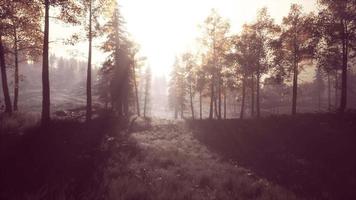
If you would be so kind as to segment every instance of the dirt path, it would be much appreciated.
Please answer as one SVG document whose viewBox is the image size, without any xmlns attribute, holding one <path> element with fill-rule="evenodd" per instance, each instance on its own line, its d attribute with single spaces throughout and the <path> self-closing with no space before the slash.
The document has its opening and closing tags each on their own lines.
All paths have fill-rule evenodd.
<svg viewBox="0 0 356 200">
<path fill-rule="evenodd" d="M 185 199 L 284 199 L 295 199 L 294 195 L 280 187 L 272 184 L 265 180 L 257 177 L 250 171 L 241 167 L 236 164 L 232 164 L 222 160 L 219 156 L 211 152 L 195 138 L 192 132 L 187 128 L 183 122 L 177 122 L 166 120 L 154 120 L 149 129 L 133 132 L 128 139 L 128 143 L 134 145 L 138 152 L 132 153 L 124 159 L 121 158 L 121 162 L 127 162 L 126 168 L 118 170 L 115 165 L 110 169 L 111 173 L 116 172 L 117 176 L 110 181 L 110 190 L 109 195 L 110 199 Z M 122 158 L 124 153 L 118 153 Z"/>
</svg>

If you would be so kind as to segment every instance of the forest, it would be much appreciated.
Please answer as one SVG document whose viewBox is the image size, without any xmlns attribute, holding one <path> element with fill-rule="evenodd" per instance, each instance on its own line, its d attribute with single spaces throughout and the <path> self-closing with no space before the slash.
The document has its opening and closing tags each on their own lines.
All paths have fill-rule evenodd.
<svg viewBox="0 0 356 200">
<path fill-rule="evenodd" d="M 175 52 L 168 74 L 156 75 L 158 67 L 151 64 L 150 53 L 160 54 L 161 49 L 149 53 L 145 52 L 145 42 L 160 43 L 154 40 L 144 41 L 133 36 L 121 2 L 116 0 L 0 0 L 0 67 L 1 71 L 0 94 L 0 199 L 111 199 L 135 200 L 172 199 L 180 200 L 199 199 L 356 199 L 356 111 L 356 0 L 316 0 L 311 12 L 307 12 L 302 5 L 290 0 L 289 9 L 279 22 L 269 5 L 259 4 L 253 19 L 236 29 L 233 22 L 215 7 L 204 13 L 205 19 L 196 24 L 197 30 L 190 30 L 198 35 L 184 51 L 165 49 Z M 71 48 L 86 54 L 61 54 Z M 134 16 L 145 17 L 133 11 Z M 61 40 L 52 36 L 63 35 Z"/>
</svg>

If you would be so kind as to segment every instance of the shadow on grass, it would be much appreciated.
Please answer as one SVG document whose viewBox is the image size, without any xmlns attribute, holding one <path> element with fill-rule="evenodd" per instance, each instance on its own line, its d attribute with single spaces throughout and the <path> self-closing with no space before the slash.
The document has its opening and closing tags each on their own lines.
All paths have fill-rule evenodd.
<svg viewBox="0 0 356 200">
<path fill-rule="evenodd" d="M 92 120 L 90 123 L 81 123 L 77 121 L 59 120 L 53 121 L 48 128 L 35 127 L 25 130 L 23 135 L 13 134 L 0 134 L 0 199 L 100 199 L 104 193 L 105 187 L 102 183 L 102 172 L 108 156 L 108 152 L 102 149 L 102 145 L 112 128 L 112 120 L 103 116 Z"/>
<path fill-rule="evenodd" d="M 308 198 L 325 199 L 356 199 L 356 158 L 355 154 L 356 150 L 356 114 L 346 114 L 342 116 L 331 114 L 302 114 L 294 117 L 288 116 L 278 116 L 261 119 L 237 120 L 214 120 L 190 121 L 188 122 L 199 141 L 206 145 L 212 150 L 221 154 L 227 161 L 236 163 L 252 170 L 258 175 L 265 178 L 295 192 L 297 195 Z"/>
</svg>

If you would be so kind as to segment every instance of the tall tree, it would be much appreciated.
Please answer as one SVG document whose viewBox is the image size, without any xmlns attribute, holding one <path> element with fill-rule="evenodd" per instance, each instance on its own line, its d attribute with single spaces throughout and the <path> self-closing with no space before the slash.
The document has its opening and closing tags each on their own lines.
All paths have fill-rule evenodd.
<svg viewBox="0 0 356 200">
<path fill-rule="evenodd" d="M 43 49 L 42 56 L 43 54 L 42 63 L 42 110 L 41 119 L 42 125 L 46 126 L 50 121 L 50 93 L 49 70 L 49 30 L 50 6 L 56 7 L 60 9 L 60 13 L 58 17 L 62 21 L 70 23 L 79 23 L 78 19 L 78 15 L 79 15 L 81 11 L 77 1 L 71 0 L 44 0 L 43 4 L 44 8 L 44 26 Z"/>
<path fill-rule="evenodd" d="M 257 55 L 258 51 L 258 45 L 256 45 L 256 35 L 251 26 L 249 25 L 244 25 L 241 35 L 233 37 L 232 44 L 233 42 L 232 49 L 232 53 L 229 54 L 229 60 L 235 64 L 235 73 L 237 78 L 241 83 L 242 94 L 241 103 L 240 118 L 243 119 L 245 110 L 246 88 L 249 81 L 251 86 L 251 97 L 253 97 L 254 93 L 253 89 L 254 87 L 253 81 L 258 59 L 255 58 L 259 56 Z M 251 106 L 253 109 L 254 102 L 254 98 L 251 98 Z M 251 116 L 253 116 L 252 108 L 251 110 Z"/>
<path fill-rule="evenodd" d="M 132 90 L 132 79 L 133 75 L 132 64 L 132 56 L 130 55 L 132 50 L 132 46 L 131 41 L 129 41 L 127 37 L 127 33 L 123 29 L 123 19 L 120 13 L 117 5 L 116 5 L 110 19 L 103 28 L 103 32 L 106 33 L 106 40 L 103 45 L 102 48 L 103 51 L 109 54 L 106 61 L 103 67 L 107 68 L 105 70 L 108 75 L 108 84 L 110 88 L 109 91 L 110 91 L 111 103 L 117 113 L 121 119 L 129 118 L 129 99 L 133 93 Z"/>
<path fill-rule="evenodd" d="M 10 114 L 12 113 L 12 109 L 10 96 L 8 86 L 6 68 L 5 56 L 4 47 L 2 41 L 2 33 L 0 33 L 0 60 L 1 74 L 3 91 L 5 103 L 5 112 Z M 1 26 L 0 29 L 1 31 Z"/>
<path fill-rule="evenodd" d="M 6 69 L 5 53 L 3 41 L 3 37 L 8 33 L 7 31 L 9 27 L 9 18 L 12 14 L 11 6 L 11 2 L 5 1 L 1 1 L 0 24 L 0 66 L 2 82 L 2 86 L 5 103 L 5 112 L 11 114 L 12 112 L 12 108 L 10 96 L 8 86 L 7 76 Z"/>
<path fill-rule="evenodd" d="M 256 22 L 251 25 L 251 27 L 255 35 L 255 40 L 250 42 L 251 47 L 256 49 L 256 72 L 256 107 L 257 117 L 260 117 L 260 88 L 261 76 L 267 72 L 271 63 L 271 61 L 270 44 L 273 39 L 275 39 L 279 26 L 275 25 L 273 19 L 269 15 L 266 7 L 258 11 L 257 19 Z"/>
<path fill-rule="evenodd" d="M 35 60 L 40 54 L 40 46 L 42 38 L 41 25 L 41 8 L 39 4 L 29 0 L 26 1 L 12 1 L 10 5 L 11 5 L 12 14 L 9 17 L 10 24 L 9 25 L 8 40 L 11 44 L 9 52 L 11 53 L 14 58 L 14 103 L 13 101 L 14 110 L 17 111 L 18 109 L 19 83 L 19 63 L 20 63 L 26 60 Z"/>
<path fill-rule="evenodd" d="M 340 0 L 336 1 L 332 0 L 318 0 L 322 8 L 319 14 L 322 19 L 321 27 L 325 28 L 324 36 L 330 38 L 328 45 L 334 47 L 339 46 L 341 51 L 342 58 L 341 75 L 341 95 L 339 111 L 342 113 L 345 111 L 347 104 L 347 72 L 349 64 L 350 58 L 356 56 L 355 52 L 356 48 L 356 5 L 354 0 Z"/>
<path fill-rule="evenodd" d="M 143 116 L 146 117 L 147 117 L 149 107 L 150 97 L 151 81 L 152 78 L 151 69 L 148 65 L 145 72 L 145 86 L 144 97 L 144 101 Z"/>
<path fill-rule="evenodd" d="M 196 69 L 196 62 L 194 57 L 193 54 L 189 53 L 185 53 L 182 57 L 182 61 L 184 64 L 183 75 L 185 78 L 186 84 L 184 85 L 188 87 L 187 88 L 183 88 L 188 90 L 189 97 L 190 101 L 190 107 L 191 111 L 192 119 L 195 119 L 194 108 L 193 100 L 195 95 L 196 81 L 195 71 Z"/>
<path fill-rule="evenodd" d="M 292 98 L 292 115 L 295 115 L 297 111 L 297 99 L 298 79 L 298 75 L 300 71 L 305 63 L 304 61 L 310 60 L 312 58 L 313 48 L 315 44 L 310 40 L 312 32 L 310 21 L 306 15 L 302 13 L 302 6 L 295 4 L 293 4 L 287 17 L 283 18 L 282 27 L 282 33 L 280 37 L 280 45 L 274 46 L 278 56 L 282 56 L 284 58 L 278 60 L 282 62 L 284 66 L 289 73 L 287 74 L 293 74 L 293 78 L 292 83 L 293 83 Z"/>
<path fill-rule="evenodd" d="M 89 121 L 91 120 L 92 112 L 92 46 L 93 38 L 97 37 L 101 33 L 100 28 L 100 24 L 98 19 L 110 10 L 112 11 L 117 5 L 115 1 L 111 0 L 82 0 L 83 11 L 85 11 L 83 16 L 87 19 L 83 20 L 87 22 L 85 28 L 87 35 L 88 45 L 87 70 L 86 93 L 86 98 L 87 102 L 86 109 L 86 120 Z"/>
<path fill-rule="evenodd" d="M 213 102 L 215 105 L 215 110 L 219 119 L 221 118 L 221 74 L 222 62 L 225 56 L 227 36 L 230 28 L 230 25 L 227 20 L 223 19 L 215 10 L 212 10 L 209 16 L 205 20 L 202 28 L 204 32 L 201 40 L 207 54 L 208 63 L 210 76 L 210 104 L 209 118 L 212 119 L 213 117 Z M 215 96 L 217 92 L 217 97 Z M 218 100 L 218 103 L 215 101 Z"/>
</svg>

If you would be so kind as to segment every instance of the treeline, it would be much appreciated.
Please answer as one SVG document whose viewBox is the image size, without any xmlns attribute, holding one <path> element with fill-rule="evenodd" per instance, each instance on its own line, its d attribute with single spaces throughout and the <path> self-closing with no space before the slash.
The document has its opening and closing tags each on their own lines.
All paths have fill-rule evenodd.
<svg viewBox="0 0 356 200">
<path fill-rule="evenodd" d="M 335 110 L 341 113 L 346 112 L 349 87 L 347 78 L 351 76 L 350 69 L 355 62 L 356 28 L 356 3 L 352 0 L 318 0 L 318 13 L 304 13 L 301 6 L 296 4 L 291 5 L 288 16 L 284 17 L 281 24 L 276 24 L 269 14 L 267 8 L 263 8 L 258 11 L 256 18 L 253 22 L 243 26 L 241 32 L 237 34 L 230 32 L 230 25 L 227 19 L 223 19 L 214 9 L 201 26 L 202 32 L 197 52 L 187 52 L 176 58 L 171 76 L 169 92 L 169 101 L 177 119 L 179 113 L 184 119 L 184 111 L 190 110 L 192 119 L 197 117 L 194 101 L 198 95 L 199 109 L 199 117 L 202 118 L 204 107 L 204 100 L 209 99 L 208 106 L 208 119 L 226 117 L 227 109 L 226 100 L 238 101 L 240 106 L 239 113 L 241 119 L 245 117 L 247 98 L 250 97 L 250 117 L 261 117 L 261 104 L 268 103 L 261 98 L 261 93 L 274 99 L 274 105 L 282 104 L 288 98 L 291 104 L 290 111 L 293 116 L 297 113 L 297 105 L 300 87 L 300 73 L 307 68 L 316 68 L 314 85 L 318 87 L 312 90 L 319 96 L 319 107 L 323 95 L 322 90 L 327 87 L 328 107 L 329 111 Z M 335 88 L 335 106 L 331 101 L 332 97 L 332 87 Z M 236 99 L 230 98 L 234 92 L 238 94 Z M 308 91 L 307 84 L 303 84 L 303 90 Z M 291 95 L 286 97 L 291 88 Z"/>
<path fill-rule="evenodd" d="M 138 101 L 136 73 L 141 65 L 142 61 L 137 55 L 138 51 L 137 45 L 129 39 L 129 34 L 125 31 L 123 18 L 120 14 L 117 0 L 22 0 L 0 0 L 0 57 L 2 85 L 6 113 L 11 114 L 14 110 L 18 110 L 17 102 L 19 90 L 20 74 L 19 63 L 34 63 L 41 61 L 42 110 L 41 119 L 43 125 L 48 125 L 51 119 L 50 114 L 51 101 L 50 82 L 58 82 L 63 81 L 63 85 L 74 80 L 73 70 L 69 70 L 70 64 L 61 59 L 55 64 L 49 54 L 49 35 L 51 29 L 49 19 L 57 20 L 77 27 L 81 27 L 81 31 L 73 34 L 71 38 L 64 38 L 67 44 L 75 45 L 84 41 L 88 42 L 88 55 L 86 65 L 86 86 L 84 90 L 86 94 L 86 120 L 90 121 L 92 117 L 92 99 L 93 79 L 97 79 L 98 94 L 101 100 L 112 109 L 116 111 L 119 117 L 127 117 L 130 113 L 129 108 L 139 104 L 131 105 L 131 99 Z M 92 53 L 93 41 L 97 38 L 104 38 L 106 42 L 99 48 L 109 56 L 98 72 L 98 77 L 92 75 L 92 57 L 99 56 Z M 11 100 L 8 83 L 9 79 L 7 72 L 9 68 L 14 68 L 14 105 Z M 52 65 L 62 66 L 54 69 L 63 71 L 50 78 L 49 72 Z"/>
</svg>

